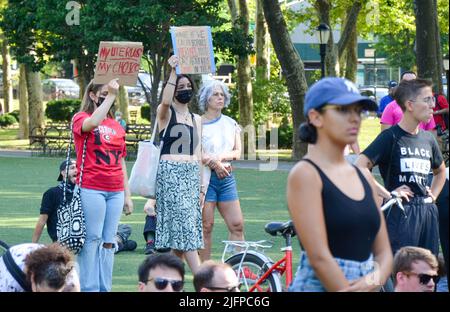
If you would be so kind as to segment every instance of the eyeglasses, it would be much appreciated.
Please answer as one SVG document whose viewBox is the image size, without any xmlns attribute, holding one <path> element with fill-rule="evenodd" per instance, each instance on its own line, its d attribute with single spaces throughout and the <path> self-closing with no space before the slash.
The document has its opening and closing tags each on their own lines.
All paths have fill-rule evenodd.
<svg viewBox="0 0 450 312">
<path fill-rule="evenodd" d="M 440 276 L 438 275 L 432 275 L 421 273 L 420 274 L 413 272 L 403 272 L 407 275 L 414 275 L 418 276 L 420 284 L 425 285 L 427 285 L 430 281 L 432 279 L 435 285 L 436 284 L 439 282 L 440 278 Z"/>
<path fill-rule="evenodd" d="M 167 287 L 170 282 L 171 285 L 173 290 L 177 292 L 182 291 L 184 285 L 184 281 L 180 280 L 171 280 L 163 278 L 151 278 L 146 281 L 148 282 L 153 281 L 153 282 L 155 286 L 158 290 L 163 290 Z"/>
<path fill-rule="evenodd" d="M 434 104 L 435 104 L 436 100 L 437 99 L 433 96 L 428 96 L 430 97 L 426 97 L 422 99 L 421 100 L 429 105 Z M 411 100 L 412 102 L 416 102 L 417 100 L 417 99 L 415 100 Z"/>
<path fill-rule="evenodd" d="M 359 115 L 364 111 L 360 105 L 343 105 L 327 104 L 321 108 L 322 111 L 329 110 L 335 110 L 340 113 L 342 114 L 346 114 L 347 115 L 351 113 L 355 113 Z"/>
<path fill-rule="evenodd" d="M 205 286 L 205 288 L 212 290 L 216 290 L 226 292 L 240 292 L 240 288 L 242 287 L 242 283 L 239 283 L 238 285 L 227 287 L 221 287 Z"/>
</svg>

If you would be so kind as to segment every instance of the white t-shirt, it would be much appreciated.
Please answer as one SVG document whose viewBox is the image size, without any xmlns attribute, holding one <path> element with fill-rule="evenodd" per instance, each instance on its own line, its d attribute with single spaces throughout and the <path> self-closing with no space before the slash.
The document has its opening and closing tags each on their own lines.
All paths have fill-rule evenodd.
<svg viewBox="0 0 450 312">
<path fill-rule="evenodd" d="M 10 252 L 14 261 L 21 270 L 24 271 L 25 265 L 24 261 L 27 255 L 36 250 L 44 246 L 45 245 L 33 243 L 27 243 L 25 244 L 21 244 L 10 247 Z M 24 290 L 9 272 L 4 262 L 2 257 L 0 260 L 0 292 L 24 292 Z"/>
<path fill-rule="evenodd" d="M 235 120 L 225 115 L 221 115 L 221 116 L 214 120 L 202 124 L 202 145 L 205 152 L 210 155 L 218 155 L 224 153 L 233 151 L 235 144 L 236 133 L 239 133 L 241 130 L 239 126 Z"/>
<path fill-rule="evenodd" d="M 202 147 L 206 154 L 213 155 L 218 155 L 227 152 L 233 151 L 236 141 L 236 133 L 240 133 L 241 129 L 237 122 L 233 119 L 222 114 L 220 117 L 202 124 Z M 203 173 L 203 180 L 206 187 L 209 182 L 211 173 L 209 167 L 205 166 Z M 230 163 L 222 163 L 226 165 Z"/>
</svg>

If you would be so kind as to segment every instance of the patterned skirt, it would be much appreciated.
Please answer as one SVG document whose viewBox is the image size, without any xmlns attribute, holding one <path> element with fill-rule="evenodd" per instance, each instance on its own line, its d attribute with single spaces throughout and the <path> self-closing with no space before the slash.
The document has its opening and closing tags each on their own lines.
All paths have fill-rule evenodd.
<svg viewBox="0 0 450 312">
<path fill-rule="evenodd" d="M 155 239 L 155 249 L 168 248 L 183 251 L 194 251 L 203 248 L 203 239 L 202 214 L 199 201 L 200 191 L 200 167 L 198 162 L 181 162 L 162 160 L 161 159 L 157 175 L 156 198 L 156 207 L 157 219 Z"/>
</svg>

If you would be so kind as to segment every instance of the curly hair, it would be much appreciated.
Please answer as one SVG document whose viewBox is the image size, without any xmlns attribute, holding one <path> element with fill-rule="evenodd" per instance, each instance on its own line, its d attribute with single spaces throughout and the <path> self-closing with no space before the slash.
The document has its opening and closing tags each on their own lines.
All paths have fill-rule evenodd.
<svg viewBox="0 0 450 312">
<path fill-rule="evenodd" d="M 46 285 L 54 289 L 60 289 L 64 286 L 67 276 L 73 268 L 74 258 L 73 254 L 66 248 L 57 243 L 52 243 L 52 244 L 45 246 L 34 251 L 27 255 L 24 261 L 26 269 L 26 277 L 29 284 L 31 284 L 31 278 L 34 277 L 34 283 L 39 284 L 46 283 Z"/>
</svg>

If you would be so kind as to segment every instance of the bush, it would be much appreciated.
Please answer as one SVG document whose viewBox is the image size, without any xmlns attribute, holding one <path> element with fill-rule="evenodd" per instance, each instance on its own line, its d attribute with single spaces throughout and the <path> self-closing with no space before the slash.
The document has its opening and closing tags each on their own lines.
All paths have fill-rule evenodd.
<svg viewBox="0 0 450 312">
<path fill-rule="evenodd" d="M 45 113 L 46 117 L 53 121 L 60 122 L 70 122 L 73 116 L 79 109 L 81 105 L 81 101 L 77 99 L 64 99 L 58 100 L 49 101 L 46 108 Z"/>
<path fill-rule="evenodd" d="M 141 118 L 146 120 L 149 121 L 150 121 L 150 106 L 149 104 L 145 104 L 141 106 Z"/>
<path fill-rule="evenodd" d="M 19 110 L 15 110 L 9 113 L 9 114 L 13 116 L 16 120 L 18 123 L 20 120 L 19 121 L 20 117 L 19 119 L 20 115 L 20 114 Z"/>
<path fill-rule="evenodd" d="M 0 116 L 0 127 L 4 128 L 14 124 L 15 122 L 16 124 L 16 120 L 14 116 L 10 114 L 5 114 Z"/>
<path fill-rule="evenodd" d="M 284 118 L 281 124 L 278 129 L 278 149 L 292 149 L 292 145 L 293 127 L 287 120 L 288 119 Z M 270 143 L 270 130 L 266 130 L 266 143 L 267 147 L 265 148 L 268 148 Z"/>
</svg>

